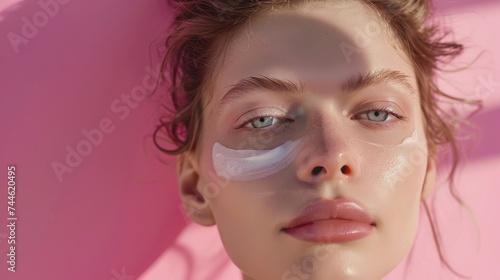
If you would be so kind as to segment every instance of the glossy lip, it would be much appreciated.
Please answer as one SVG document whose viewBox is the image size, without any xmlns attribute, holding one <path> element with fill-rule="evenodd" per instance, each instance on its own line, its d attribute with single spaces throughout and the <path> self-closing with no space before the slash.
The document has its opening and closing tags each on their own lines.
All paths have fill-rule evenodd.
<svg viewBox="0 0 500 280">
<path fill-rule="evenodd" d="M 319 243 L 336 243 L 353 241 L 365 237 L 370 234 L 376 225 L 372 216 L 357 203 L 346 198 L 331 200 L 318 200 L 307 206 L 299 213 L 299 215 L 286 225 L 281 231 L 298 239 L 305 241 Z"/>
</svg>

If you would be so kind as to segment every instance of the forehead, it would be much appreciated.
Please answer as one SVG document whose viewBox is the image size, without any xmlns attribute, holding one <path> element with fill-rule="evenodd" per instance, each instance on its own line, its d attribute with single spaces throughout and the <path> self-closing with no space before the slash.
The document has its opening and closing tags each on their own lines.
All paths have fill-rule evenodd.
<svg viewBox="0 0 500 280">
<path fill-rule="evenodd" d="M 230 86 L 249 76 L 262 75 L 302 82 L 308 90 L 318 90 L 333 89 L 349 78 L 358 74 L 363 74 L 373 71 L 389 69 L 402 72 L 411 77 L 411 81 L 416 89 L 413 70 L 404 53 L 398 46 L 387 26 L 377 14 L 358 1 L 343 2 L 339 4 L 334 1 L 324 3 L 306 4 L 294 8 L 268 12 L 250 20 L 248 24 L 238 32 L 228 45 L 213 85 L 213 101 L 218 102 Z"/>
</svg>

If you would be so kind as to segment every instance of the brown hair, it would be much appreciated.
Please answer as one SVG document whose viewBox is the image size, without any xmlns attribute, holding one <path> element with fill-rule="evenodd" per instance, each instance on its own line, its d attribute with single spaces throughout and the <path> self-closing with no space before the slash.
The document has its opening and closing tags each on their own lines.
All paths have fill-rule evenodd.
<svg viewBox="0 0 500 280">
<path fill-rule="evenodd" d="M 157 147 L 166 154 L 177 155 L 195 150 L 201 134 L 203 105 L 207 98 L 211 98 L 210 85 L 214 78 L 215 72 L 231 38 L 254 16 L 269 10 L 279 8 L 290 8 L 308 2 L 319 2 L 317 0 L 175 0 L 176 16 L 165 44 L 167 51 L 162 64 L 162 73 L 168 72 L 170 81 L 171 111 L 169 116 L 161 119 L 153 138 Z M 437 158 L 438 148 L 446 144 L 451 152 L 451 168 L 448 177 L 451 194 L 460 205 L 465 206 L 453 187 L 453 176 L 457 167 L 459 156 L 459 149 L 454 135 L 459 123 L 454 113 L 440 108 L 438 101 L 444 99 L 459 102 L 468 101 L 451 96 L 441 91 L 436 84 L 435 77 L 441 65 L 449 62 L 463 51 L 463 46 L 453 41 L 446 41 L 449 32 L 428 21 L 431 9 L 430 0 L 359 0 L 378 13 L 389 26 L 413 65 L 417 80 L 430 157 Z M 439 231 L 432 217 L 428 204 L 424 201 L 425 209 L 430 221 L 439 256 L 448 269 L 460 276 L 445 260 L 439 241 Z M 175 145 L 174 149 L 163 148 L 158 142 L 159 131 L 166 132 L 168 139 Z"/>
</svg>

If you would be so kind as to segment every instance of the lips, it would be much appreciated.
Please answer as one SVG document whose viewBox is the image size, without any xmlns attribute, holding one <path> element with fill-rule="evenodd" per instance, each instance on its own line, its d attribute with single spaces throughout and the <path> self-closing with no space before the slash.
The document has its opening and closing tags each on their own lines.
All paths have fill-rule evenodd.
<svg viewBox="0 0 500 280">
<path fill-rule="evenodd" d="M 304 241 L 319 243 L 337 243 L 353 241 L 368 236 L 373 230 L 376 225 L 372 216 L 357 203 L 346 198 L 331 200 L 320 200 L 313 203 L 304 208 L 290 223 L 281 230 L 291 236 Z"/>
</svg>

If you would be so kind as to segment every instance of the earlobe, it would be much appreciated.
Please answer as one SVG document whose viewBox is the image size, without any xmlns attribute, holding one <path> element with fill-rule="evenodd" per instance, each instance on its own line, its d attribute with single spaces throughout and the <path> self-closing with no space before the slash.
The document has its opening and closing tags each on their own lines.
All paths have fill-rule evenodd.
<svg viewBox="0 0 500 280">
<path fill-rule="evenodd" d="M 435 159 L 429 156 L 428 160 L 426 173 L 422 189 L 421 200 L 424 200 L 431 196 L 434 190 L 434 188 L 436 177 L 436 171 L 437 173 Z"/>
<path fill-rule="evenodd" d="M 202 183 L 200 179 L 198 165 L 191 154 L 182 154 L 177 157 L 177 170 L 179 190 L 180 197 L 187 215 L 191 220 L 201 225 L 207 226 L 211 226 L 215 224 L 215 221 L 209 200 L 204 195 L 201 187 Z"/>
</svg>

